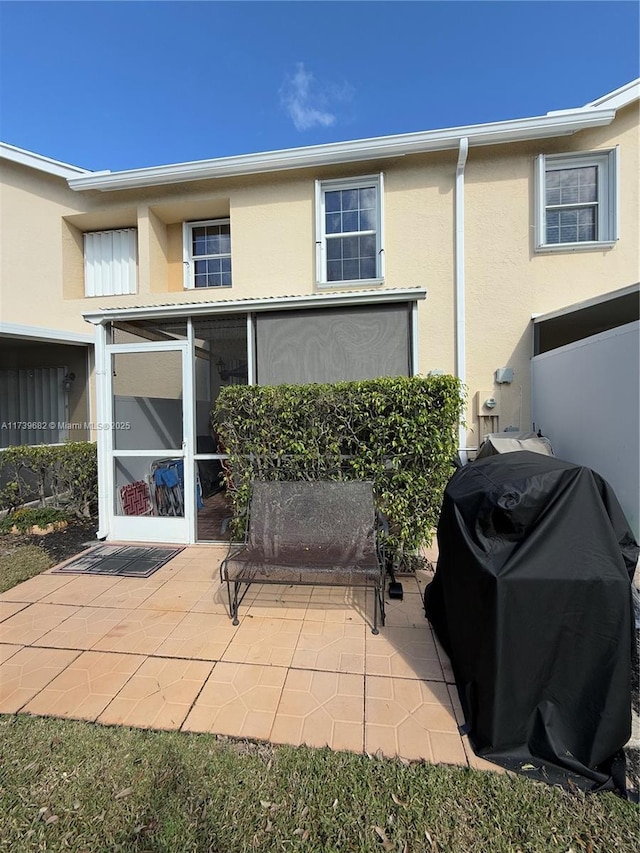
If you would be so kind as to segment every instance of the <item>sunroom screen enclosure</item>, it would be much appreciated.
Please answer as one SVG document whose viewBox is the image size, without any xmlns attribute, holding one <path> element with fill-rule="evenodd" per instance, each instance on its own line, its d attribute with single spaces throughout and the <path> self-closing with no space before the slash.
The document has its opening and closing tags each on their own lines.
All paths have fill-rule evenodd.
<svg viewBox="0 0 640 853">
<path fill-rule="evenodd" d="M 368 304 L 367 294 L 353 294 L 355 304 L 342 305 L 335 295 L 322 298 L 321 308 L 317 297 L 289 298 L 306 302 L 299 310 L 282 310 L 286 300 L 254 300 L 249 311 L 241 301 L 146 309 L 107 310 L 90 319 L 96 324 L 96 378 L 98 421 L 100 536 L 121 541 L 177 542 L 218 541 L 228 538 L 229 510 L 225 499 L 223 471 L 225 451 L 211 425 L 210 414 L 221 388 L 229 384 L 268 384 L 326 382 L 415 374 L 415 327 L 416 298 L 424 298 L 425 291 L 400 291 L 382 305 L 378 292 L 374 304 Z"/>
</svg>

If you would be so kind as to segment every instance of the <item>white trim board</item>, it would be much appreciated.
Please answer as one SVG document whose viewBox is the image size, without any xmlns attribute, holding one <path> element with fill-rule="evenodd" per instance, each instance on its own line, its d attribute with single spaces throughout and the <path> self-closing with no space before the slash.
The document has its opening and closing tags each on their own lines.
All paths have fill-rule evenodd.
<svg viewBox="0 0 640 853">
<path fill-rule="evenodd" d="M 347 293 L 325 293 L 293 296 L 273 297 L 258 297 L 251 299 L 229 300 L 144 306 L 136 306 L 128 308 L 110 308 L 94 311 L 84 312 L 83 316 L 88 322 L 96 324 L 115 319 L 146 319 L 187 315 L 213 314 L 233 312 L 249 312 L 294 309 L 299 308 L 326 307 L 341 305 L 367 304 L 419 300 L 424 300 L 427 296 L 427 288 L 404 288 L 400 289 L 351 291 Z"/>
<path fill-rule="evenodd" d="M 94 341 L 94 336 L 91 332 L 87 334 L 67 331 L 2 322 L 0 322 L 0 337 L 9 337 L 18 338 L 50 343 L 60 343 L 84 345 L 93 345 Z"/>
<path fill-rule="evenodd" d="M 84 175 L 91 174 L 88 170 L 55 160 L 51 158 L 5 143 L 0 143 L 0 157 L 7 160 L 62 178 L 69 179 Z"/>
<path fill-rule="evenodd" d="M 461 138 L 468 137 L 470 147 L 571 135 L 581 130 L 611 124 L 616 114 L 614 109 L 582 108 L 555 114 L 505 121 L 450 128 L 265 152 L 113 172 L 96 172 L 68 179 L 69 188 L 77 191 L 92 190 L 107 191 L 164 185 L 193 181 L 365 161 L 433 151 L 457 150 Z"/>
</svg>

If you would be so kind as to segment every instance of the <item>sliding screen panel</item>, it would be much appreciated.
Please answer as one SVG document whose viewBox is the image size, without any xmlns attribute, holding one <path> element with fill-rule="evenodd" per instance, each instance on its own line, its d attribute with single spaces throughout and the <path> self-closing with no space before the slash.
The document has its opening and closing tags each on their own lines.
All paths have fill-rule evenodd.
<svg viewBox="0 0 640 853">
<path fill-rule="evenodd" d="M 410 303 L 393 303 L 383 305 L 261 313 L 256 316 L 256 347 L 257 381 L 259 385 L 321 383 L 374 378 L 385 376 L 410 376 Z"/>
</svg>

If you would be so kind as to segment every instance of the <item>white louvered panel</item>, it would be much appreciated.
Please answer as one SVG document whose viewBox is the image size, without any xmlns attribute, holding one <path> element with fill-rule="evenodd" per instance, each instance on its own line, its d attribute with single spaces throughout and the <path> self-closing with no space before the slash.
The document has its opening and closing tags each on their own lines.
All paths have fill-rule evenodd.
<svg viewBox="0 0 640 853">
<path fill-rule="evenodd" d="M 0 370 L 0 420 L 11 428 L 0 430 L 0 447 L 16 445 L 59 443 L 68 437 L 68 428 L 58 428 L 59 424 L 67 423 L 66 401 L 62 383 L 66 371 L 64 367 L 54 368 L 10 369 Z"/>
<path fill-rule="evenodd" d="M 85 257 L 85 296 L 105 296 L 137 293 L 137 229 L 119 229 L 109 231 L 93 232 L 84 235 Z"/>
</svg>

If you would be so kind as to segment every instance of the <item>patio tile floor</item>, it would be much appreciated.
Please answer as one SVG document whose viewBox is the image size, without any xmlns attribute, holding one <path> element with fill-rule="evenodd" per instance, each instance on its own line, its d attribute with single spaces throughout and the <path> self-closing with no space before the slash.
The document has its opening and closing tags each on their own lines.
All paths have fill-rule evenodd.
<svg viewBox="0 0 640 853">
<path fill-rule="evenodd" d="M 495 768 L 476 758 L 457 728 L 463 721 L 449 663 L 424 617 L 421 594 L 431 576 L 426 572 L 403 578 L 404 600 L 387 601 L 387 624 L 372 636 L 373 595 L 357 589 L 265 585 L 252 587 L 240 606 L 238 627 L 229 620 L 226 586 L 220 584 L 218 570 L 225 546 L 189 546 L 148 579 L 42 574 L 0 595 L 0 711 L 77 718 L 108 724 L 199 732 L 374 753 L 405 758 Z"/>
</svg>

